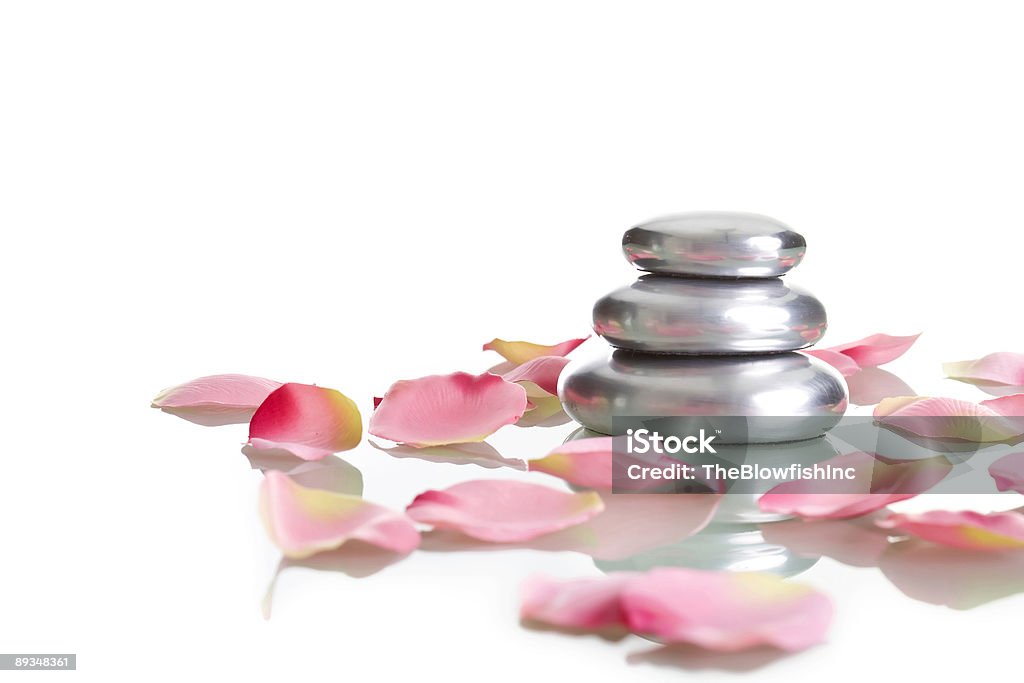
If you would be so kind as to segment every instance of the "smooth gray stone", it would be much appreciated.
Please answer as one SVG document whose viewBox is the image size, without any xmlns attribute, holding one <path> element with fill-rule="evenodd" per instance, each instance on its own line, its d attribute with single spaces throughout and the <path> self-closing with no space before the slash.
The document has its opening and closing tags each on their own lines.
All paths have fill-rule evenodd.
<svg viewBox="0 0 1024 683">
<path fill-rule="evenodd" d="M 695 416 L 702 416 L 698 422 L 706 426 L 720 421 L 723 431 L 717 443 L 772 443 L 807 439 L 823 435 L 839 421 L 849 404 L 843 375 L 826 363 L 799 353 L 790 352 L 760 356 L 682 356 L 646 354 L 618 349 L 606 358 L 573 361 L 561 374 L 557 391 L 566 413 L 584 426 L 601 434 L 625 434 L 627 429 L 649 427 L 653 417 L 662 433 L 686 434 L 695 426 Z M 735 431 L 736 416 L 744 416 L 745 434 Z"/>
<path fill-rule="evenodd" d="M 622 242 L 626 259 L 640 270 L 665 274 L 728 278 L 747 277 L 773 277 L 785 274 L 802 260 L 806 247 L 804 237 L 777 220 L 756 214 L 729 212 L 700 212 L 665 216 L 634 227 L 625 232 Z"/>
<path fill-rule="evenodd" d="M 631 285 L 615 290 L 597 301 L 593 310 L 594 331 L 613 346 L 655 353 L 713 354 L 736 354 L 792 351 L 812 345 L 822 337 L 827 325 L 826 311 L 819 300 L 805 290 L 786 284 L 780 278 L 725 280 L 687 278 L 659 275 L 645 275 Z"/>
</svg>

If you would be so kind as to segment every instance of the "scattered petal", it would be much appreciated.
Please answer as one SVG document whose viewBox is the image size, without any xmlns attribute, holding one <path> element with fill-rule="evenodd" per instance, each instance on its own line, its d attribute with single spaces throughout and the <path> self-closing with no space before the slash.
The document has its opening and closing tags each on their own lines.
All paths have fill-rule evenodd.
<svg viewBox="0 0 1024 683">
<path fill-rule="evenodd" d="M 508 361 L 517 365 L 523 364 L 530 360 L 543 356 L 565 356 L 589 338 L 590 337 L 576 338 L 548 346 L 524 341 L 508 341 L 496 338 L 483 346 L 483 350 L 492 350 L 498 353 Z"/>
<path fill-rule="evenodd" d="M 1015 386 L 1024 386 L 1024 353 L 1004 352 L 996 352 L 975 360 L 943 363 L 943 370 L 949 378 L 968 383 L 977 384 L 989 384 Z"/>
<path fill-rule="evenodd" d="M 1024 493 L 1024 452 L 1007 454 L 990 465 L 988 471 L 995 481 L 998 491 L 1015 491 L 1019 493 Z"/>
<path fill-rule="evenodd" d="M 361 416 L 355 403 L 336 390 L 303 384 L 288 383 L 273 391 L 259 407 L 250 421 L 248 445 L 257 450 L 283 450 L 305 460 L 319 460 L 333 453 L 348 450 L 359 444 L 362 434 Z"/>
<path fill-rule="evenodd" d="M 858 451 L 832 458 L 819 464 L 854 470 L 855 478 L 842 480 L 806 479 L 784 482 L 772 488 L 758 500 L 761 511 L 798 516 L 807 519 L 844 519 L 865 515 L 899 501 L 911 498 L 935 486 L 952 471 L 952 464 L 942 456 L 920 460 L 890 461 L 876 455 Z"/>
<path fill-rule="evenodd" d="M 616 627 L 667 643 L 689 643 L 711 650 L 731 652 L 767 645 L 788 651 L 799 651 L 822 641 L 832 619 L 833 608 L 828 598 L 808 587 L 767 574 L 714 572 L 677 568 L 660 568 L 643 573 L 621 572 L 604 577 L 560 581 L 539 577 L 528 582 L 524 588 L 521 618 L 564 628 L 602 631 Z"/>
<path fill-rule="evenodd" d="M 924 437 L 938 439 L 950 439 L 978 443 L 1000 442 L 1020 436 L 1024 431 L 1024 420 L 1014 419 L 1022 410 L 1020 394 L 976 403 L 959 399 L 936 397 L 896 397 L 884 399 L 876 406 L 873 415 L 880 424 Z"/>
<path fill-rule="evenodd" d="M 541 356 L 530 360 L 503 375 L 504 380 L 511 382 L 521 382 L 533 384 L 544 392 L 551 395 L 557 394 L 557 384 L 560 373 L 569 362 L 567 358 L 560 356 Z M 531 393 L 527 387 L 528 394 Z"/>
<path fill-rule="evenodd" d="M 369 433 L 396 442 L 418 447 L 482 441 L 503 426 L 514 423 L 521 418 L 527 408 L 527 397 L 524 388 L 489 372 L 476 376 L 462 371 L 446 375 L 434 375 L 411 380 L 400 380 L 391 386 L 370 418 Z"/>
<path fill-rule="evenodd" d="M 951 511 L 936 510 L 915 514 L 893 514 L 877 523 L 883 529 L 896 530 L 936 544 L 969 550 L 984 550 L 997 551 L 1013 549 L 1024 549 L 1024 514 L 1014 511 L 983 514 L 972 511 Z"/>
<path fill-rule="evenodd" d="M 898 376 L 883 369 L 875 367 L 861 369 L 846 378 L 850 397 L 850 402 L 856 405 L 863 406 L 874 405 L 887 397 L 912 395 L 915 391 Z"/>
<path fill-rule="evenodd" d="M 543 472 L 581 487 L 608 490 L 612 488 L 613 449 L 614 437 L 606 436 L 569 441 L 556 448 L 542 458 L 528 461 L 529 470 Z"/>
<path fill-rule="evenodd" d="M 849 377 L 858 372 L 861 368 L 852 358 L 836 351 L 825 349 L 807 349 L 800 352 L 807 355 L 812 356 L 827 363 L 840 371 L 844 377 Z"/>
<path fill-rule="evenodd" d="M 260 493 L 260 510 L 269 536 L 288 558 L 304 558 L 319 552 L 336 548 L 350 540 L 359 540 L 399 553 L 408 553 L 418 546 L 420 537 L 412 521 L 403 514 L 366 501 L 359 497 L 318 489 L 303 487 L 284 474 L 272 470 L 267 472 Z"/>
<path fill-rule="evenodd" d="M 418 495 L 407 508 L 407 514 L 417 521 L 437 528 L 457 530 L 468 536 L 482 540 L 501 543 L 528 540 L 585 522 L 601 512 L 605 505 L 595 492 L 569 493 L 539 485 L 515 481 L 493 480 L 478 480 L 460 483 L 442 491 L 430 490 Z"/>
<path fill-rule="evenodd" d="M 163 391 L 152 400 L 151 406 L 205 426 L 215 426 L 248 422 L 258 407 L 270 393 L 281 386 L 280 382 L 263 378 L 237 374 L 222 374 L 202 377 Z"/>
<path fill-rule="evenodd" d="M 890 362 L 901 356 L 910 348 L 920 335 L 894 336 L 883 334 L 874 334 L 859 340 L 822 349 L 822 351 L 831 351 L 840 353 L 849 357 L 861 368 L 873 367 Z"/>
</svg>

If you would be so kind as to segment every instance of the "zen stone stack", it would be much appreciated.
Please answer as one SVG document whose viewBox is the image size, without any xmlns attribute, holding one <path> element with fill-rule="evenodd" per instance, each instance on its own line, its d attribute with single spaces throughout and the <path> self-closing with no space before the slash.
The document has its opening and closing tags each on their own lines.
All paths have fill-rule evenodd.
<svg viewBox="0 0 1024 683">
<path fill-rule="evenodd" d="M 594 330 L 616 350 L 601 360 L 571 364 L 562 375 L 558 393 L 567 413 L 590 430 L 615 435 L 647 424 L 642 418 L 669 416 L 736 416 L 749 418 L 742 443 L 772 443 L 805 439 L 820 436 L 837 423 L 847 408 L 847 388 L 841 375 L 827 364 L 795 351 L 815 344 L 824 334 L 827 322 L 824 307 L 813 295 L 784 281 L 781 277 L 800 263 L 806 248 L 804 237 L 772 218 L 751 214 L 718 212 L 681 214 L 657 219 L 626 231 L 622 247 L 629 262 L 648 274 L 598 300 L 593 311 Z"/>
</svg>

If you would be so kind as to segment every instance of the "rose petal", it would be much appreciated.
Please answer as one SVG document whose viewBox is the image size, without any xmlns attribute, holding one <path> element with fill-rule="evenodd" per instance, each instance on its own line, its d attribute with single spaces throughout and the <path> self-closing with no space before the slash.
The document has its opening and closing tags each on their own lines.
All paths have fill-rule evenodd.
<svg viewBox="0 0 1024 683">
<path fill-rule="evenodd" d="M 877 523 L 884 529 L 896 530 L 937 544 L 970 550 L 988 550 L 995 551 L 1013 549 L 1024 549 L 1024 514 L 1015 511 L 984 514 L 972 511 L 951 511 L 936 510 L 915 514 L 893 514 Z"/>
<path fill-rule="evenodd" d="M 521 619 L 566 628 L 592 631 L 623 630 L 627 628 L 628 619 L 622 606 L 621 593 L 628 581 L 636 577 L 636 573 L 622 572 L 596 578 L 583 578 L 565 581 L 560 581 L 540 576 L 532 577 L 523 585 L 520 613 Z"/>
<path fill-rule="evenodd" d="M 482 441 L 502 426 L 514 423 L 522 417 L 527 407 L 527 397 L 524 388 L 489 372 L 476 376 L 462 371 L 446 375 L 434 375 L 411 380 L 400 380 L 391 386 L 370 418 L 369 433 L 396 442 L 419 447 Z"/>
<path fill-rule="evenodd" d="M 979 405 L 989 409 L 1002 416 L 1007 417 L 1020 417 L 1024 416 L 1024 394 L 1012 394 L 997 398 L 989 399 L 980 402 Z"/>
<path fill-rule="evenodd" d="M 522 618 L 564 628 L 602 630 L 618 627 L 668 643 L 690 643 L 707 649 L 730 652 L 766 645 L 789 651 L 797 651 L 822 641 L 832 619 L 833 609 L 828 598 L 808 587 L 765 574 L 714 572 L 677 568 L 660 568 L 643 573 L 621 572 L 605 577 L 560 581 L 539 577 L 526 583 L 521 610 Z"/>
<path fill-rule="evenodd" d="M 823 641 L 833 616 L 833 608 L 829 599 L 811 588 L 770 574 L 709 572 L 683 569 L 655 569 L 642 579 L 628 582 L 622 593 L 622 600 L 629 619 L 630 630 L 636 633 L 647 633 L 666 642 L 687 642 L 709 649 L 731 652 L 767 644 L 793 653 Z"/>
<path fill-rule="evenodd" d="M 952 464 L 942 456 L 927 459 L 904 461 L 890 461 L 875 455 L 858 451 L 837 456 L 819 464 L 842 468 L 854 468 L 854 479 L 840 480 L 806 479 L 784 482 L 772 488 L 758 500 L 761 511 L 798 516 L 808 519 L 845 519 L 868 514 L 896 502 L 914 497 L 937 484 L 952 471 Z"/>
<path fill-rule="evenodd" d="M 541 356 L 525 362 L 502 376 L 505 380 L 511 382 L 527 382 L 535 385 L 548 394 L 557 394 L 557 384 L 560 373 L 569 362 L 567 358 L 560 356 Z"/>
<path fill-rule="evenodd" d="M 483 346 L 483 350 L 492 350 L 498 353 L 508 361 L 515 364 L 520 365 L 535 358 L 543 356 L 565 356 L 589 338 L 590 337 L 576 338 L 548 346 L 522 341 L 508 341 L 496 338 Z"/>
<path fill-rule="evenodd" d="M 938 545 L 915 539 L 889 545 L 878 564 L 884 576 L 896 587 L 910 598 L 931 604 L 947 606 L 959 610 L 967 610 L 1003 598 L 1024 592 L 1024 552 L 965 552 L 961 549 Z"/>
<path fill-rule="evenodd" d="M 998 491 L 1015 491 L 1019 493 L 1024 493 L 1024 452 L 1007 454 L 991 464 L 988 471 L 995 481 Z"/>
<path fill-rule="evenodd" d="M 248 422 L 257 408 L 271 392 L 281 386 L 280 382 L 263 378 L 238 374 L 223 374 L 202 377 L 164 390 L 152 400 L 151 406 L 193 422 L 207 426 L 215 426 Z"/>
<path fill-rule="evenodd" d="M 968 383 L 979 384 L 990 384 L 1014 386 L 1024 386 L 1024 353 L 1004 352 L 996 352 L 975 360 L 944 363 L 942 367 L 947 377 Z"/>
<path fill-rule="evenodd" d="M 1004 441 L 1024 434 L 1024 421 L 1014 419 L 1015 414 L 1020 412 L 1020 399 L 1015 395 L 977 403 L 959 399 L 935 397 L 895 397 L 882 400 L 873 411 L 874 418 L 884 426 L 893 427 L 922 437 L 983 443 Z"/>
<path fill-rule="evenodd" d="M 910 348 L 920 335 L 920 334 L 905 336 L 894 336 L 883 334 L 875 334 L 856 341 L 829 347 L 820 350 L 837 352 L 847 356 L 854 360 L 858 366 L 862 368 L 878 366 L 892 361 L 901 356 Z"/>
<path fill-rule="evenodd" d="M 840 371 L 845 378 L 853 375 L 861 369 L 859 365 L 850 357 L 836 351 L 825 349 L 807 349 L 800 352 L 807 355 L 812 356 L 827 363 Z"/>
<path fill-rule="evenodd" d="M 304 558 L 319 552 L 336 548 L 350 540 L 358 540 L 400 553 L 410 553 L 419 543 L 420 537 L 412 521 L 403 514 L 366 501 L 359 497 L 301 486 L 282 473 L 272 470 L 267 472 L 260 493 L 260 509 L 268 535 L 287 557 Z"/>
<path fill-rule="evenodd" d="M 880 368 L 863 368 L 847 377 L 847 382 L 851 403 L 861 406 L 874 405 L 887 397 L 911 395 L 915 392 L 900 377 Z"/>
<path fill-rule="evenodd" d="M 582 487 L 607 490 L 612 488 L 613 447 L 614 439 L 610 436 L 574 440 L 563 444 L 541 458 L 528 461 L 529 470 L 543 472 L 562 479 L 568 482 Z"/>
<path fill-rule="evenodd" d="M 407 514 L 417 521 L 438 528 L 454 529 L 474 538 L 495 542 L 512 542 L 528 540 L 584 522 L 601 512 L 604 507 L 600 497 L 595 492 L 569 493 L 534 484 L 516 481 L 478 480 L 457 484 L 443 491 L 431 490 L 418 495 L 407 508 Z"/>
<path fill-rule="evenodd" d="M 273 391 L 255 412 L 250 423 L 248 445 L 257 450 L 280 449 L 306 460 L 319 460 L 333 453 L 352 449 L 361 441 L 362 429 L 361 415 L 355 403 L 336 390 L 303 384 L 288 383 Z"/>
</svg>

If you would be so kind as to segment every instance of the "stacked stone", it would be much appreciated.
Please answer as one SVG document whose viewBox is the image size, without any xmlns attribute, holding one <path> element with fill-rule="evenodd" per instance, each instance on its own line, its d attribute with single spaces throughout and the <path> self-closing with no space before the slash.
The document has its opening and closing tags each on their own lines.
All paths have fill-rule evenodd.
<svg viewBox="0 0 1024 683">
<path fill-rule="evenodd" d="M 828 364 L 795 351 L 815 344 L 826 331 L 826 309 L 813 295 L 784 281 L 781 277 L 800 263 L 806 248 L 805 238 L 777 220 L 753 214 L 717 212 L 673 215 L 636 226 L 623 235 L 624 256 L 645 274 L 632 284 L 611 292 L 596 303 L 593 312 L 594 331 L 616 349 L 607 357 L 568 366 L 560 381 L 559 394 L 567 414 L 594 432 L 617 435 L 648 424 L 640 419 L 655 416 L 742 416 L 755 418 L 742 442 L 773 443 L 818 437 L 835 425 L 847 407 L 847 390 L 843 377 Z"/>
</svg>

